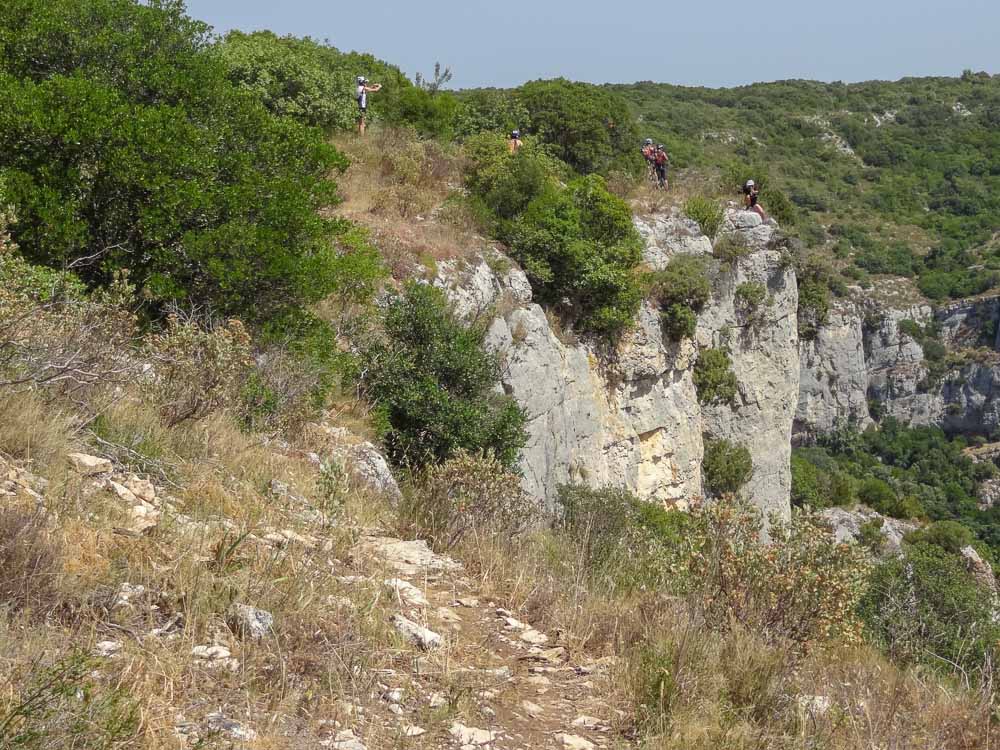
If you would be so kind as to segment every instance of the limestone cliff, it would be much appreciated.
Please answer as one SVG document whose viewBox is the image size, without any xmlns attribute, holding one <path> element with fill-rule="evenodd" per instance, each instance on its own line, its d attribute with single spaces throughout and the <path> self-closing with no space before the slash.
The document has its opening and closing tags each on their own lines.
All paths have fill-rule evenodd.
<svg viewBox="0 0 1000 750">
<path fill-rule="evenodd" d="M 1000 426 L 1000 361 L 997 332 L 1000 315 L 1000 297 L 957 302 L 934 310 L 928 305 L 884 307 L 871 300 L 844 304 L 833 313 L 814 341 L 800 342 L 801 386 L 795 422 L 797 438 L 803 439 L 829 431 L 839 424 L 852 423 L 862 428 L 871 423 L 873 417 L 893 416 L 908 425 L 937 425 L 951 431 L 993 434 Z M 933 332 L 928 339 L 941 346 L 935 356 L 928 357 L 924 345 L 900 326 L 907 319 Z"/>
<path fill-rule="evenodd" d="M 647 500 L 682 506 L 702 496 L 703 436 L 723 437 L 747 446 L 754 460 L 755 472 L 744 492 L 760 507 L 784 517 L 789 511 L 789 459 L 792 422 L 799 393 L 799 365 L 796 324 L 797 288 L 794 273 L 769 246 L 773 227 L 762 224 L 756 215 L 730 211 L 723 231 L 741 233 L 753 252 L 726 266 L 712 259 L 712 298 L 700 316 L 695 340 L 675 342 L 664 336 L 654 304 L 644 304 L 633 327 L 611 353 L 562 331 L 530 297 L 530 286 L 517 267 L 493 250 L 465 266 L 442 264 L 434 283 L 447 290 L 460 313 L 471 317 L 493 311 L 487 342 L 504 360 L 503 389 L 517 399 L 527 412 L 529 439 L 520 459 L 527 490 L 552 502 L 559 484 L 567 482 L 623 486 Z M 690 221 L 672 213 L 636 222 L 646 244 L 646 263 L 655 270 L 678 253 L 712 254 L 712 242 Z M 740 389 L 734 407 L 700 406 L 692 374 L 700 346 L 724 346 L 729 350 Z M 744 321 L 735 300 L 737 286 L 747 281 L 761 282 L 768 289 L 769 303 L 761 321 Z"/>
</svg>

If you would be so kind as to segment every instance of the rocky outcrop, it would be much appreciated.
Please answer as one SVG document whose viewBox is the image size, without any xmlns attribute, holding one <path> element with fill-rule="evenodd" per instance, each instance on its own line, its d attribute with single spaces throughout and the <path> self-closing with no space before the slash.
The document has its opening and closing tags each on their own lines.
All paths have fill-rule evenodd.
<svg viewBox="0 0 1000 750">
<path fill-rule="evenodd" d="M 878 532 L 882 539 L 881 553 L 895 555 L 901 554 L 903 537 L 908 533 L 920 527 L 917 523 L 888 517 L 862 505 L 852 509 L 837 507 L 828 508 L 820 512 L 820 517 L 828 526 L 838 542 L 856 543 L 862 541 L 865 526 Z"/>
<path fill-rule="evenodd" d="M 795 439 L 804 440 L 848 423 L 863 429 L 875 418 L 893 417 L 909 425 L 936 425 L 953 432 L 992 434 L 1000 430 L 1000 360 L 998 334 L 1000 318 L 1000 297 L 958 302 L 935 310 L 926 304 L 883 308 L 870 301 L 864 304 L 844 304 L 832 312 L 814 341 L 800 341 L 801 383 L 795 422 Z M 929 360 L 923 344 L 906 330 L 905 321 L 913 321 L 930 332 L 928 341 L 938 348 L 937 357 Z"/>
<path fill-rule="evenodd" d="M 681 506 L 702 497 L 703 434 L 727 438 L 749 447 L 756 467 L 745 493 L 762 508 L 782 516 L 788 515 L 790 478 L 789 462 L 791 427 L 798 396 L 799 365 L 796 326 L 797 289 L 794 274 L 768 246 L 775 227 L 746 212 L 729 211 L 722 231 L 741 233 L 752 252 L 729 267 L 712 260 L 713 297 L 700 316 L 695 340 L 673 341 L 663 335 L 658 310 L 650 303 L 641 308 L 635 325 L 611 352 L 562 332 L 540 306 L 525 300 L 523 275 L 515 268 L 486 259 L 442 269 L 434 283 L 447 291 L 466 316 L 486 307 L 497 311 L 487 334 L 488 345 L 501 355 L 504 366 L 503 389 L 516 398 L 528 414 L 528 441 L 520 457 L 526 491 L 552 502 L 561 483 L 624 486 L 646 500 Z M 676 253 L 711 255 L 712 243 L 691 220 L 672 213 L 636 223 L 646 243 L 645 260 L 651 268 L 662 268 Z M 699 403 L 692 376 L 700 347 L 727 347 L 740 388 L 736 405 L 705 408 Z M 734 298 L 738 285 L 750 281 L 762 283 L 770 295 L 766 313 L 753 323 L 744 320 Z"/>
</svg>

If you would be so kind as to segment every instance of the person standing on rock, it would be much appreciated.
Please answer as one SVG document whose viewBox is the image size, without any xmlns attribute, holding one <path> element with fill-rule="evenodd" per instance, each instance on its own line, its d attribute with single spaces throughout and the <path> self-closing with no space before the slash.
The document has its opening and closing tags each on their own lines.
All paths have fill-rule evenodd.
<svg viewBox="0 0 1000 750">
<path fill-rule="evenodd" d="M 759 190 L 754 181 L 750 178 L 743 187 L 744 199 L 744 203 L 746 210 L 755 212 L 760 216 L 762 221 L 767 221 L 767 217 L 765 212 L 759 202 Z"/>
<path fill-rule="evenodd" d="M 359 108 L 358 131 L 360 135 L 364 135 L 366 127 L 366 119 L 369 93 L 378 92 L 381 88 L 381 84 L 369 84 L 367 80 L 364 76 L 357 76 L 356 100 Z"/>
</svg>

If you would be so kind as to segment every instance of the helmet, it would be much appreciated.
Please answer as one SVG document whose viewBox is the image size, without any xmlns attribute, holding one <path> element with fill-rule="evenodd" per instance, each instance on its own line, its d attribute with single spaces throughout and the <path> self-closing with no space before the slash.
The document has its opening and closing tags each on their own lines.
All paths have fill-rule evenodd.
<svg viewBox="0 0 1000 750">
<path fill-rule="evenodd" d="M 519 139 L 520 137 L 520 132 L 519 130 L 516 130 L 512 131 L 511 136 L 514 139 Z"/>
<path fill-rule="evenodd" d="M 367 83 L 367 79 L 363 76 L 358 76 L 357 78 L 357 82 L 360 86 Z"/>
<path fill-rule="evenodd" d="M 755 184 L 754 180 L 751 179 L 746 182 L 746 187 L 753 187 L 756 185 Z"/>
<path fill-rule="evenodd" d="M 644 145 L 652 145 L 653 143 L 653 139 L 649 138 L 646 138 L 644 142 Z"/>
<path fill-rule="evenodd" d="M 658 144 L 657 147 L 658 150 L 664 150 L 664 148 L 665 148 L 663 144 Z"/>
</svg>

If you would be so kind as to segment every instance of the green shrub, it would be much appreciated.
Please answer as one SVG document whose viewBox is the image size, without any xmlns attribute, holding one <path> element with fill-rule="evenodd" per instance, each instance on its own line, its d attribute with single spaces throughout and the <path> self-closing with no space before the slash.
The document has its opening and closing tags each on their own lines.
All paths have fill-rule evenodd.
<svg viewBox="0 0 1000 750">
<path fill-rule="evenodd" d="M 710 439 L 705 442 L 702 469 L 707 490 L 715 496 L 736 494 L 753 475 L 753 463 L 749 450 L 744 446 L 735 444 L 726 439 Z"/>
<path fill-rule="evenodd" d="M 728 233 L 719 238 L 713 245 L 713 256 L 725 264 L 732 265 L 736 263 L 742 258 L 750 254 L 752 250 L 745 236 L 739 233 Z"/>
<path fill-rule="evenodd" d="M 511 224 L 507 239 L 515 258 L 522 264 L 541 300 L 557 304 L 569 300 L 571 314 L 582 330 L 612 337 L 631 324 L 641 302 L 642 292 L 636 269 L 642 258 L 642 242 L 632 223 L 631 212 L 626 204 L 607 190 L 604 180 L 598 174 L 572 180 L 565 189 L 549 184 Z"/>
<path fill-rule="evenodd" d="M 994 621 L 992 599 L 967 570 L 959 557 L 934 544 L 922 543 L 904 546 L 905 556 L 888 558 L 875 568 L 867 591 L 859 607 L 870 638 L 879 645 L 896 661 L 903 663 L 921 663 L 945 672 L 961 672 L 968 679 L 992 679 L 997 656 L 996 649 L 1000 636 L 1000 626 Z"/>
<path fill-rule="evenodd" d="M 385 434 L 383 439 L 390 459 L 398 466 L 420 467 L 428 463 L 445 461 L 461 449 L 472 452 L 491 451 L 504 466 L 512 466 L 525 440 L 523 412 L 511 398 L 494 393 L 500 378 L 499 360 L 483 350 L 484 328 L 463 326 L 449 310 L 442 292 L 428 285 L 412 282 L 387 306 L 382 319 L 384 335 L 365 344 L 360 352 L 357 372 L 361 394 L 376 406 Z"/>
<path fill-rule="evenodd" d="M 792 485 L 791 494 L 792 504 L 797 507 L 807 507 L 818 510 L 834 506 L 850 506 L 856 502 L 854 483 L 849 474 L 838 469 L 837 461 L 821 448 L 797 448 L 792 451 L 791 466 Z"/>
<path fill-rule="evenodd" d="M 973 532 L 967 527 L 956 521 L 950 520 L 942 520 L 933 523 L 923 528 L 908 533 L 905 538 L 906 542 L 913 545 L 922 544 L 929 544 L 939 547 L 952 554 L 957 554 L 965 547 L 973 545 L 976 541 Z"/>
<path fill-rule="evenodd" d="M 527 134 L 531 121 L 527 108 L 515 93 L 501 90 L 488 89 L 468 92 L 462 95 L 455 127 L 457 136 L 465 138 L 485 132 L 507 135 L 514 129 L 519 129 Z"/>
<path fill-rule="evenodd" d="M 664 270 L 650 274 L 649 282 L 653 296 L 658 300 L 661 308 L 661 319 L 666 333 L 674 340 L 693 337 L 696 331 L 697 315 L 708 301 L 711 293 L 707 264 L 703 257 L 690 255 L 679 255 L 672 258 Z"/>
<path fill-rule="evenodd" d="M 715 200 L 701 196 L 695 196 L 688 199 L 684 205 L 684 213 L 691 219 L 697 223 L 704 234 L 711 239 L 715 238 L 722 225 L 724 217 L 723 207 Z"/>
<path fill-rule="evenodd" d="M 636 146 L 640 140 L 636 123 L 626 103 L 616 94 L 604 87 L 561 79 L 533 81 L 525 84 L 516 92 L 528 113 L 530 121 L 524 129 L 552 147 L 554 155 L 581 173 L 607 173 L 614 168 L 635 171 L 641 168 L 641 157 Z"/>
<path fill-rule="evenodd" d="M 594 489 L 578 485 L 563 485 L 558 490 L 556 530 L 578 548 L 588 573 L 595 582 L 626 589 L 657 588 L 677 579 L 682 572 L 679 566 L 678 550 L 682 549 L 690 523 L 690 516 L 680 511 L 669 511 L 657 504 L 641 501 L 624 489 L 606 488 Z"/>
<path fill-rule="evenodd" d="M 747 323 L 751 325 L 758 325 L 763 322 L 766 309 L 770 305 L 771 301 L 765 284 L 758 282 L 744 282 L 737 286 L 734 298 L 736 308 Z"/>
<path fill-rule="evenodd" d="M 256 99 L 230 82 L 225 64 L 213 50 L 208 27 L 185 16 L 180 3 L 139 4 L 128 0 L 18 0 L 0 5 L 0 34 L 5 51 L 0 60 L 0 169 L 6 176 L 7 196 L 18 212 L 13 238 L 31 262 L 62 268 L 72 263 L 87 284 L 108 284 L 117 270 L 128 267 L 148 300 L 161 309 L 169 301 L 263 321 L 274 312 L 319 301 L 340 281 L 342 253 L 351 252 L 336 243 L 351 225 L 319 214 L 338 200 L 331 173 L 346 166 L 346 159 L 325 142 L 322 132 L 286 118 L 274 116 Z"/>
<path fill-rule="evenodd" d="M 426 467 L 404 494 L 400 515 L 406 534 L 428 539 L 436 549 L 450 550 L 471 535 L 480 538 L 498 539 L 503 543 L 510 543 L 540 520 L 540 509 L 536 501 L 526 494 L 521 487 L 520 477 L 491 455 L 474 455 L 461 450 L 443 463 Z"/>
<path fill-rule="evenodd" d="M 716 405 L 721 404 L 734 405 L 738 394 L 738 382 L 732 370 L 732 364 L 728 353 L 724 349 L 708 348 L 702 350 L 695 365 L 693 376 L 694 384 L 697 390 L 699 403 L 703 405 Z"/>
</svg>

